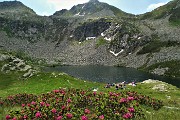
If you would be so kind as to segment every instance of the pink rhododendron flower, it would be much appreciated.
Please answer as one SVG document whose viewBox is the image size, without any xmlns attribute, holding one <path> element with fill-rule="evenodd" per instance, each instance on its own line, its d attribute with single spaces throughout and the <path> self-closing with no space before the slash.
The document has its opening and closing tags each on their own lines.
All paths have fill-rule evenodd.
<svg viewBox="0 0 180 120">
<path fill-rule="evenodd" d="M 47 103 L 46 106 L 47 107 L 49 107 L 51 105 Z"/>
<path fill-rule="evenodd" d="M 63 90 L 62 90 L 59 92 L 63 95 L 65 95 L 66 92 Z"/>
<path fill-rule="evenodd" d="M 39 112 L 38 112 L 35 114 L 36 118 L 40 118 L 41 117 L 41 113 Z"/>
<path fill-rule="evenodd" d="M 6 115 L 6 120 L 8 120 L 12 117 L 10 115 Z"/>
<path fill-rule="evenodd" d="M 68 100 L 67 98 L 67 102 L 70 103 L 73 101 L 69 98 Z"/>
<path fill-rule="evenodd" d="M 35 109 L 34 108 L 30 108 L 30 110 L 34 111 Z"/>
<path fill-rule="evenodd" d="M 29 107 L 32 105 L 29 103 L 26 105 Z"/>
<path fill-rule="evenodd" d="M 85 116 L 81 116 L 81 120 L 88 120 L 87 116 L 83 115 Z"/>
<path fill-rule="evenodd" d="M 53 90 L 54 93 L 56 93 L 60 92 L 60 90 Z"/>
<path fill-rule="evenodd" d="M 25 115 L 24 114 L 23 119 L 28 119 L 28 117 L 29 116 Z"/>
<path fill-rule="evenodd" d="M 85 109 L 84 112 L 86 114 L 90 114 L 90 110 L 89 109 Z"/>
<path fill-rule="evenodd" d="M 82 90 L 81 95 L 84 95 L 85 93 L 85 91 L 83 91 Z"/>
<path fill-rule="evenodd" d="M 63 111 L 66 107 L 67 106 L 62 106 L 61 108 Z"/>
<path fill-rule="evenodd" d="M 112 96 L 114 94 L 111 92 L 109 92 L 109 95 Z"/>
<path fill-rule="evenodd" d="M 62 120 L 63 117 L 61 116 L 59 116 L 55 119 L 58 120 Z"/>
<path fill-rule="evenodd" d="M 57 111 L 54 107 L 51 111 L 52 113 L 56 113 Z"/>
<path fill-rule="evenodd" d="M 20 105 L 23 107 L 25 107 L 25 104 Z"/>
<path fill-rule="evenodd" d="M 74 116 L 70 113 L 67 113 L 66 116 L 69 120 L 70 119 Z"/>
<path fill-rule="evenodd" d="M 95 95 L 98 93 L 94 92 L 92 93 Z"/>
<path fill-rule="evenodd" d="M 17 120 L 15 117 L 11 120 Z"/>
<path fill-rule="evenodd" d="M 104 115 L 102 115 L 98 117 L 100 118 L 98 119 L 103 120 L 104 119 Z"/>
<path fill-rule="evenodd" d="M 135 109 L 132 107 L 127 109 L 129 110 L 127 111 L 131 112 L 135 112 Z"/>
<path fill-rule="evenodd" d="M 134 100 L 134 97 L 128 97 L 127 99 L 130 101 Z"/>
<path fill-rule="evenodd" d="M 32 105 L 36 105 L 36 102 L 32 101 L 31 103 Z"/>
<path fill-rule="evenodd" d="M 40 105 L 43 106 L 45 105 L 45 102 L 40 102 Z"/>
<path fill-rule="evenodd" d="M 123 117 L 123 118 L 128 119 L 132 118 L 133 117 L 131 113 L 127 112 L 129 113 L 124 114 Z"/>
<path fill-rule="evenodd" d="M 124 103 L 128 101 L 127 100 L 126 98 L 121 98 L 120 101 L 120 103 Z"/>
</svg>

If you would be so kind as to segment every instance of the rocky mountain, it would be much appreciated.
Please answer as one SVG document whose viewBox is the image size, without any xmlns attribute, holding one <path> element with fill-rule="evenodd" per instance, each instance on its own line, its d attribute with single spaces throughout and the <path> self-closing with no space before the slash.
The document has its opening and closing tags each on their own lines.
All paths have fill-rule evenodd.
<svg viewBox="0 0 180 120">
<path fill-rule="evenodd" d="M 90 18 L 95 17 L 112 17 L 119 16 L 123 17 L 121 16 L 127 16 L 131 14 L 128 14 L 115 7 L 110 5 L 106 3 L 99 2 L 98 0 L 91 0 L 87 3 L 83 4 L 81 4 L 74 6 L 69 10 L 64 9 L 56 12 L 54 14 L 55 16 L 59 16 L 76 17 L 92 17 Z"/>
<path fill-rule="evenodd" d="M 24 14 L 23 17 L 35 15 L 37 14 L 31 9 L 21 3 L 22 2 L 16 1 L 4 1 L 6 2 L 1 2 L 0 5 L 0 15 L 6 18 L 18 19 L 20 18 L 22 14 Z"/>
<path fill-rule="evenodd" d="M 34 11 L 17 1 L 5 2 L 0 2 L 0 13 L 0 49 L 3 50 L 24 53 L 30 57 L 44 61 L 50 64 L 73 65 L 107 65 L 114 66 L 112 65 L 121 66 L 132 67 L 145 70 L 153 73 L 162 75 L 164 74 L 172 76 L 180 76 L 180 68 L 176 65 L 180 63 L 180 47 L 179 10 L 179 0 L 175 0 L 149 13 L 137 16 L 126 13 L 113 6 L 100 2 L 97 0 L 91 0 L 85 4 L 81 4 L 74 6 L 69 10 L 61 10 L 56 12 L 51 16 L 37 16 Z"/>
<path fill-rule="evenodd" d="M 180 13 L 179 15 L 180 9 L 180 1 L 178 0 L 175 0 L 171 1 L 167 4 L 156 9 L 151 12 L 147 13 L 143 15 L 142 14 L 142 18 L 150 18 L 157 19 L 164 18 L 169 16 L 169 18 L 170 16 L 169 21 L 174 23 L 175 24 L 177 23 L 178 25 L 180 18 Z"/>
</svg>

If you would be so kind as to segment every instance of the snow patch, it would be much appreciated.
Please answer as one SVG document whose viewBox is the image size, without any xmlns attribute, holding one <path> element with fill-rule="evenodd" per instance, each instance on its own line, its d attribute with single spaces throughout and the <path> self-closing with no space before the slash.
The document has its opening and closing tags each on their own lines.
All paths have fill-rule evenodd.
<svg viewBox="0 0 180 120">
<path fill-rule="evenodd" d="M 117 53 L 113 52 L 115 51 L 110 51 L 110 53 L 111 53 L 115 56 L 117 56 L 125 50 L 123 49 L 121 49 L 121 51 Z"/>
<path fill-rule="evenodd" d="M 117 28 L 121 27 L 120 26 L 119 23 L 116 27 Z"/>
<path fill-rule="evenodd" d="M 105 36 L 105 34 L 103 33 L 101 33 L 101 36 Z"/>
<path fill-rule="evenodd" d="M 75 16 L 84 16 L 85 14 L 84 12 L 83 15 L 80 15 L 80 12 L 74 15 Z"/>
<path fill-rule="evenodd" d="M 111 38 L 109 38 L 105 37 L 104 39 L 108 41 L 111 41 Z"/>
<path fill-rule="evenodd" d="M 96 37 L 86 37 L 86 40 L 96 39 Z"/>
<path fill-rule="evenodd" d="M 83 8 L 82 9 L 86 6 L 85 5 L 81 7 Z"/>
<path fill-rule="evenodd" d="M 75 16 L 79 16 L 80 12 L 74 15 Z"/>
<path fill-rule="evenodd" d="M 138 40 L 142 38 L 140 37 L 138 37 Z"/>
</svg>

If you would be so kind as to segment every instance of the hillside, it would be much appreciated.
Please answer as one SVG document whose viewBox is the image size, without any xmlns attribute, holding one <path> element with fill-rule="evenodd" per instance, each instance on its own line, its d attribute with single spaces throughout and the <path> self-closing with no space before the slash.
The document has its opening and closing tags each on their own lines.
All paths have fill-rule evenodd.
<svg viewBox="0 0 180 120">
<path fill-rule="evenodd" d="M 89 2 L 72 7 L 70 10 L 61 10 L 56 12 L 51 16 L 46 17 L 36 15 L 33 10 L 27 7 L 21 3 L 16 1 L 6 2 L 0 2 L 0 13 L 0 49 L 2 50 L 20 53 L 23 53 L 32 58 L 44 61 L 48 64 L 71 65 L 94 65 L 123 66 L 136 68 L 148 71 L 149 72 L 161 75 L 166 75 L 176 77 L 180 77 L 179 68 L 176 64 L 178 64 L 180 60 L 180 30 L 178 26 L 179 22 L 179 0 L 175 0 L 149 13 L 143 15 L 137 16 L 126 13 L 113 6 L 100 2 L 97 0 L 90 0 Z"/>
<path fill-rule="evenodd" d="M 58 16 L 75 17 L 91 17 L 89 18 L 96 17 L 116 17 L 118 16 L 123 17 L 121 16 L 125 17 L 131 14 L 128 14 L 113 6 L 109 5 L 106 3 L 99 2 L 98 0 L 90 0 L 88 3 L 80 4 L 76 6 L 74 6 L 69 10 L 64 9 L 56 12 L 52 15 Z"/>
</svg>

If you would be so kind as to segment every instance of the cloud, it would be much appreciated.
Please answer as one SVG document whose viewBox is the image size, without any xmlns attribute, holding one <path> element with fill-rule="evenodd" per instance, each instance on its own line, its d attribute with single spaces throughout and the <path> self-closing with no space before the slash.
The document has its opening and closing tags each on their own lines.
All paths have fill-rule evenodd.
<svg viewBox="0 0 180 120">
<path fill-rule="evenodd" d="M 47 2 L 48 4 L 53 6 L 54 7 L 56 11 L 63 9 L 69 9 L 73 6 L 79 4 L 85 3 L 89 1 L 90 0 L 47 0 Z"/>
<path fill-rule="evenodd" d="M 147 11 L 151 11 L 157 8 L 166 4 L 168 3 L 166 2 L 161 2 L 163 3 L 151 4 L 147 7 Z"/>
</svg>

